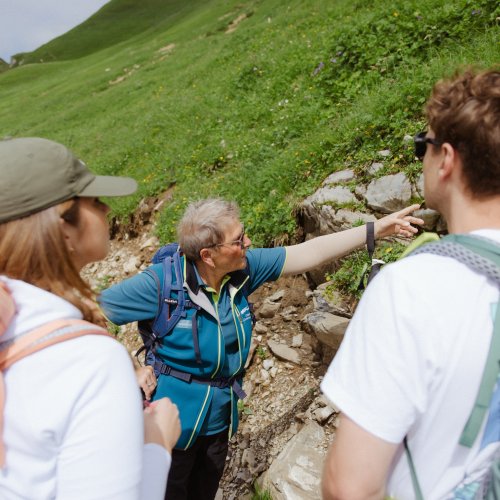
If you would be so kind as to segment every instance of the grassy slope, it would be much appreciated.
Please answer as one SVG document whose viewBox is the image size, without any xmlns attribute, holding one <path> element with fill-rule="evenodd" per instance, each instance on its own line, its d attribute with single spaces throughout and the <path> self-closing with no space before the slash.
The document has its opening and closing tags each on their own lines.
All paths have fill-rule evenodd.
<svg viewBox="0 0 500 500">
<path fill-rule="evenodd" d="M 420 110 L 433 81 L 460 65 L 474 63 L 487 67 L 500 60 L 498 6 L 491 0 L 441 2 L 436 0 L 393 1 L 389 9 L 386 1 L 310 0 L 255 0 L 242 4 L 234 0 L 213 0 L 189 4 L 190 9 L 175 17 L 176 1 L 162 13 L 166 23 L 76 60 L 28 65 L 0 75 L 0 135 L 39 135 L 67 143 L 98 172 L 133 175 L 141 182 L 138 195 L 113 202 L 114 211 L 124 216 L 135 208 L 140 197 L 161 192 L 172 182 L 177 182 L 174 200 L 163 212 L 160 234 L 164 240 L 173 238 L 173 226 L 188 200 L 216 194 L 239 200 L 255 243 L 267 243 L 294 230 L 293 210 L 299 200 L 312 192 L 329 172 L 350 166 L 361 176 L 380 149 L 390 148 L 394 153 L 380 174 L 403 170 L 414 176 L 420 169 L 402 139 L 424 127 Z M 248 16 L 231 35 L 223 33 L 229 23 L 243 13 Z M 86 51 L 75 42 L 67 45 L 68 54 Z M 173 51 L 162 54 L 159 49 L 173 43 Z M 56 40 L 59 48 L 67 44 L 65 37 Z M 122 83 L 109 84 L 120 76 L 126 76 Z M 113 0 L 115 7 L 126 1 Z"/>
<path fill-rule="evenodd" d="M 190 14 L 203 0 L 140 0 L 111 0 L 100 9 L 100 10 L 85 21 L 68 32 L 50 41 L 32 52 L 16 54 L 14 58 L 18 60 L 22 59 L 24 63 L 43 62 L 75 59 L 127 40 L 136 35 L 146 33 L 150 35 L 155 32 L 162 31 L 180 22 L 185 16 Z"/>
</svg>

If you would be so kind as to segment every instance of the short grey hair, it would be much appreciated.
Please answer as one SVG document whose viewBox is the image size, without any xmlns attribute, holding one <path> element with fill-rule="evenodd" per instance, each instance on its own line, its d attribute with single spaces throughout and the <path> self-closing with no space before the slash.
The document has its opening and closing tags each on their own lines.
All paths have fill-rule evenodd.
<svg viewBox="0 0 500 500">
<path fill-rule="evenodd" d="M 189 260 L 195 261 L 200 258 L 200 251 L 205 248 L 219 244 L 224 242 L 225 232 L 230 224 L 234 221 L 238 221 L 240 217 L 240 211 L 236 202 L 224 200 L 219 198 L 210 198 L 191 203 L 186 209 L 177 227 L 178 242 L 182 251 Z"/>
</svg>

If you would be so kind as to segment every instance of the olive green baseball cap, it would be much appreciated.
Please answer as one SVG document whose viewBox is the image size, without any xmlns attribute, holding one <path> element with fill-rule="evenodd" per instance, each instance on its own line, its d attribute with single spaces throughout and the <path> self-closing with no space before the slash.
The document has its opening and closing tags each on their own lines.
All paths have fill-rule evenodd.
<svg viewBox="0 0 500 500">
<path fill-rule="evenodd" d="M 6 222 L 27 216 L 76 197 L 96 197 L 105 196 L 110 197 L 128 195 L 136 191 L 137 187 L 136 181 L 129 177 L 100 176 L 94 175 L 81 160 L 76 157 L 68 148 L 58 143 L 42 138 L 7 138 L 0 141 L 0 223 Z"/>
</svg>

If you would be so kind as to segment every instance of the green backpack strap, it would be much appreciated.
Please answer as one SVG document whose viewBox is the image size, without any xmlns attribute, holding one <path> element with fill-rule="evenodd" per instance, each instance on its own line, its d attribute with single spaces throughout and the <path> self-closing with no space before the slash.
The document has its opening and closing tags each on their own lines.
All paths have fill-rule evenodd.
<svg viewBox="0 0 500 500">
<path fill-rule="evenodd" d="M 411 253 L 412 253 L 417 249 L 428 243 L 440 241 L 440 236 L 436 233 L 424 232 L 413 240 L 405 249 L 401 255 L 400 259 L 405 257 Z"/>
<path fill-rule="evenodd" d="M 497 305 L 494 328 L 487 359 L 484 369 L 480 386 L 473 409 L 465 426 L 459 441 L 460 444 L 466 447 L 471 448 L 477 437 L 481 428 L 484 418 L 488 410 L 494 388 L 497 382 L 500 369 L 500 305 Z"/>
<path fill-rule="evenodd" d="M 498 375 L 500 370 L 500 305 L 497 305 L 492 337 L 486 363 L 484 368 L 480 386 L 473 409 L 461 435 L 459 443 L 464 446 L 471 448 L 479 433 L 490 403 L 492 394 L 498 379 Z M 443 240 L 445 240 L 457 243 L 478 254 L 490 262 L 482 262 L 484 273 L 490 278 L 495 280 L 500 289 L 500 246 L 485 239 L 479 237 L 467 235 L 450 235 Z M 493 262 L 495 267 L 490 270 L 491 262 Z"/>
<path fill-rule="evenodd" d="M 420 486 L 416 472 L 416 470 L 410 450 L 408 444 L 406 435 L 403 441 L 407 458 L 409 467 L 414 491 L 416 500 L 424 500 L 424 498 Z"/>
<path fill-rule="evenodd" d="M 453 234 L 445 237 L 439 241 L 422 246 L 414 245 L 412 249 L 403 255 L 427 253 L 451 257 L 463 263 L 476 272 L 486 276 L 494 282 L 500 290 L 500 245 L 493 241 L 479 236 Z M 480 386 L 473 409 L 463 430 L 459 441 L 461 445 L 471 448 L 478 435 L 487 412 L 500 370 L 500 304 L 498 304 L 494 321 L 493 332 Z M 404 444 L 415 494 L 417 500 L 424 500 L 421 490 L 413 460 L 407 441 L 405 436 Z"/>
</svg>

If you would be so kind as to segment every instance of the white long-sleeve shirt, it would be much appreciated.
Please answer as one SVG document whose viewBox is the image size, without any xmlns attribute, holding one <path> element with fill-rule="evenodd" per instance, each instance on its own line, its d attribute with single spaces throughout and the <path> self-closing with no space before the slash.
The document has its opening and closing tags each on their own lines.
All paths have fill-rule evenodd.
<svg viewBox="0 0 500 500">
<path fill-rule="evenodd" d="M 112 500 L 163 499 L 171 456 L 159 445 L 143 443 L 143 417 L 140 396 L 130 359 L 124 347 L 113 339 L 101 336 L 87 335 L 59 343 L 20 360 L 4 373 L 6 392 L 3 439 L 6 446 L 6 466 L 0 472 L 0 499 L 101 499 Z M 81 319 L 80 311 L 63 299 L 31 285 L 2 277 L 12 291 L 18 311 L 1 341 L 20 335 L 52 320 L 71 318 Z"/>
</svg>

